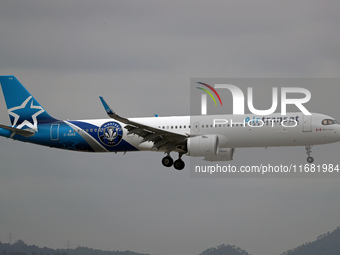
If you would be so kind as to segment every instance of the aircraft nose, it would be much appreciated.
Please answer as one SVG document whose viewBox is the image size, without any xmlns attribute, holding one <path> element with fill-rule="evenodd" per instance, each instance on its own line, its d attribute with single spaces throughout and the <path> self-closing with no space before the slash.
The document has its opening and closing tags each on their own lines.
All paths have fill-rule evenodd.
<svg viewBox="0 0 340 255">
<path fill-rule="evenodd" d="M 340 141 L 340 124 L 338 124 L 335 130 L 336 138 L 337 136 L 337 141 Z"/>
</svg>

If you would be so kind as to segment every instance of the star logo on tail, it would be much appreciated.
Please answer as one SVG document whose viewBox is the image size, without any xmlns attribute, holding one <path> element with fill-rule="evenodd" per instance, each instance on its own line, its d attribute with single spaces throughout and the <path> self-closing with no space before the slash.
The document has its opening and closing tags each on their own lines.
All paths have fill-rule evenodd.
<svg viewBox="0 0 340 255">
<path fill-rule="evenodd" d="M 19 106 L 18 106 L 8 109 L 8 112 L 10 116 L 14 117 L 13 125 L 12 126 L 17 128 L 20 129 L 26 126 L 27 127 L 36 131 L 38 131 L 37 120 L 37 116 L 46 111 L 41 107 L 41 106 L 33 104 L 33 98 L 34 97 L 30 96 Z"/>
</svg>

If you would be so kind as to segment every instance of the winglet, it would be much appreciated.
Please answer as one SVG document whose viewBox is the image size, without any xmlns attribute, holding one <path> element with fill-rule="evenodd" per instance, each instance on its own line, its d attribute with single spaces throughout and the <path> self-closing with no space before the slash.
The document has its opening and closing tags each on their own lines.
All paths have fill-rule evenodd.
<svg viewBox="0 0 340 255">
<path fill-rule="evenodd" d="M 127 124 L 129 123 L 129 120 L 125 118 L 120 116 L 115 112 L 111 109 L 104 99 L 104 98 L 100 96 L 101 97 L 99 97 L 103 105 L 105 110 L 109 117 L 110 117 L 116 120 L 124 123 Z"/>
<path fill-rule="evenodd" d="M 101 97 L 99 97 L 103 105 L 105 110 L 110 117 L 112 117 L 109 115 L 113 115 L 115 114 L 106 102 L 103 97 L 99 96 Z"/>
</svg>

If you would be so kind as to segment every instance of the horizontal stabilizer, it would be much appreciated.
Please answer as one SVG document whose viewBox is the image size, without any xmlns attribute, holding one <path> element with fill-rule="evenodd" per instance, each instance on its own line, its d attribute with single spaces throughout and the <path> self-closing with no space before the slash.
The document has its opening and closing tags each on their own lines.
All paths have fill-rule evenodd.
<svg viewBox="0 0 340 255">
<path fill-rule="evenodd" d="M 34 135 L 35 135 L 35 131 L 30 129 L 26 129 L 24 130 L 16 128 L 3 125 L 0 124 L 0 128 L 2 128 L 13 132 L 12 136 L 13 135 L 16 134 L 26 137 L 30 137 Z"/>
</svg>

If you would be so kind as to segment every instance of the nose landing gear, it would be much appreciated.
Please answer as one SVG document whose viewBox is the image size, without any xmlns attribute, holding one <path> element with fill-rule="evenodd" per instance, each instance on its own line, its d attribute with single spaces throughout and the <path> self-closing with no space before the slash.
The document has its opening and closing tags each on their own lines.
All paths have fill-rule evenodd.
<svg viewBox="0 0 340 255">
<path fill-rule="evenodd" d="M 310 155 L 312 151 L 311 150 L 312 146 L 308 145 L 310 146 L 307 146 L 305 147 L 307 155 L 308 155 L 307 160 L 308 163 L 313 163 L 314 162 L 314 158 L 310 156 Z"/>
</svg>

